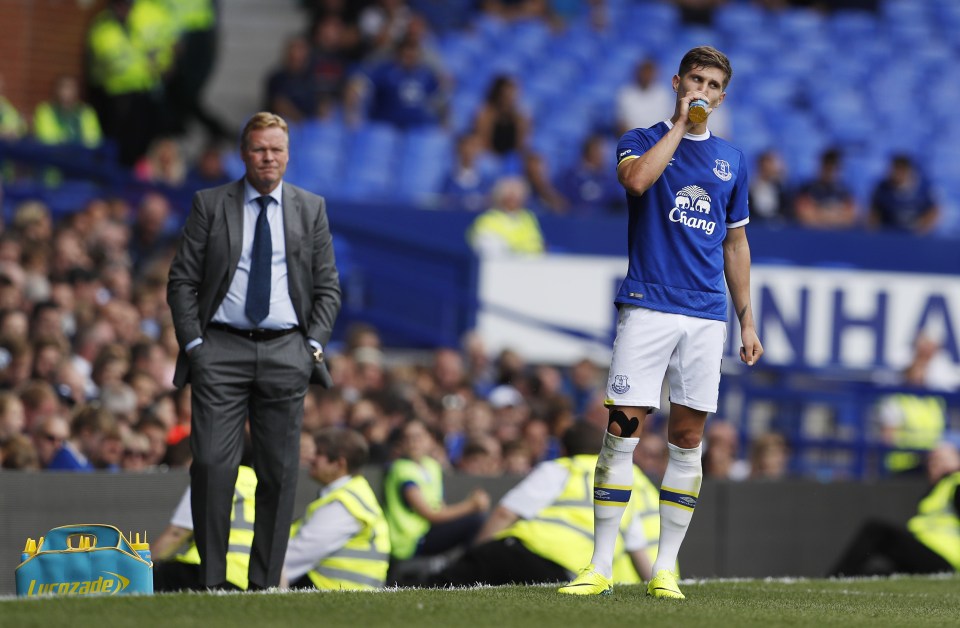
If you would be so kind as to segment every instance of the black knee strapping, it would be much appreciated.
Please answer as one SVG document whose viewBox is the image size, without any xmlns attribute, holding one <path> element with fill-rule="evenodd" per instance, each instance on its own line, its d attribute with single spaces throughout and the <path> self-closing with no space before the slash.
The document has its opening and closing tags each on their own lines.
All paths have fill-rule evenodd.
<svg viewBox="0 0 960 628">
<path fill-rule="evenodd" d="M 620 437 L 630 437 L 640 428 L 640 419 L 636 417 L 628 419 L 626 415 L 622 410 L 612 407 L 609 411 L 608 430 L 610 425 L 617 424 L 620 428 L 621 432 Z"/>
</svg>

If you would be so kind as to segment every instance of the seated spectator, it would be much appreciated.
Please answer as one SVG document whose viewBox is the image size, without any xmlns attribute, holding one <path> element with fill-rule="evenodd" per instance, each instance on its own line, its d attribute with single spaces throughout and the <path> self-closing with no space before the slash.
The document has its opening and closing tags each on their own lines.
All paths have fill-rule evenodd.
<svg viewBox="0 0 960 628">
<path fill-rule="evenodd" d="M 647 128 L 663 120 L 663 116 L 674 109 L 676 95 L 667 84 L 659 81 L 659 66 L 653 58 L 645 58 L 639 62 L 635 68 L 632 82 L 621 87 L 616 93 L 616 111 L 617 131 L 621 135 L 627 131 L 636 128 Z"/>
<path fill-rule="evenodd" d="M 399 43 L 393 56 L 354 76 L 348 88 L 347 102 L 348 114 L 356 123 L 365 109 L 367 120 L 387 123 L 401 129 L 408 129 L 441 124 L 445 117 L 445 96 L 440 77 L 433 68 L 423 62 L 420 44 L 416 39 L 406 38 Z"/>
<path fill-rule="evenodd" d="M 750 224 L 781 225 L 794 219 L 790 196 L 785 179 L 785 171 L 783 161 L 775 150 L 766 150 L 757 157 L 754 170 L 751 174 L 749 189 Z"/>
<path fill-rule="evenodd" d="M 341 428 L 329 428 L 318 433 L 315 440 L 316 454 L 310 469 L 311 477 L 323 486 L 318 498 L 307 507 L 305 516 L 292 525 L 292 533 L 284 560 L 282 582 L 293 588 L 307 588 L 325 590 L 357 590 L 381 588 L 385 585 L 390 558 L 390 534 L 387 521 L 372 488 L 361 472 L 368 460 L 366 443 L 357 432 Z"/>
<path fill-rule="evenodd" d="M 147 462 L 150 451 L 150 445 L 149 440 L 145 435 L 135 432 L 130 432 L 124 437 L 121 467 L 123 471 L 132 472 L 140 472 L 148 470 L 150 468 Z"/>
<path fill-rule="evenodd" d="M 375 0 L 360 12 L 358 19 L 358 26 L 362 44 L 366 57 L 375 59 L 387 57 L 406 35 L 414 15 L 407 4 L 406 0 Z"/>
<path fill-rule="evenodd" d="M 106 468 L 115 463 L 110 457 L 104 458 L 103 441 L 107 438 L 119 438 L 119 434 L 116 430 L 116 422 L 109 412 L 96 405 L 86 405 L 77 409 L 71 419 L 70 437 L 57 452 L 46 468 L 53 470 L 86 472 L 99 468 Z"/>
<path fill-rule="evenodd" d="M 474 122 L 474 131 L 481 140 L 484 150 L 489 151 L 506 162 L 504 166 L 506 171 L 519 172 L 522 166 L 521 156 L 527 149 L 531 125 L 529 117 L 520 107 L 520 85 L 514 78 L 506 75 L 501 75 L 494 78 L 488 89 L 484 100 L 476 114 Z"/>
<path fill-rule="evenodd" d="M 608 212 L 625 210 L 626 206 L 623 189 L 618 182 L 615 168 L 608 157 L 607 143 L 602 135 L 595 134 L 590 136 L 583 142 L 579 161 L 556 178 L 556 186 L 559 191 L 568 201 L 571 207 L 571 214 L 575 216 L 589 216 L 600 215 Z"/>
<path fill-rule="evenodd" d="M 482 141 L 477 134 L 471 132 L 463 135 L 457 140 L 455 158 L 442 183 L 441 190 L 445 207 L 451 209 L 461 209 L 474 212 L 484 209 L 488 203 L 488 195 L 493 184 L 495 167 L 484 159 Z"/>
<path fill-rule="evenodd" d="M 660 486 L 669 460 L 669 452 L 666 439 L 661 431 L 651 430 L 645 430 L 640 434 L 638 444 L 634 452 L 634 463 L 655 486 Z"/>
<path fill-rule="evenodd" d="M 492 191 L 492 206 L 477 217 L 468 230 L 467 239 L 474 250 L 480 255 L 506 255 L 510 254 L 535 255 L 544 252 L 544 241 L 538 220 L 533 212 L 526 207 L 529 196 L 529 186 L 522 177 L 509 176 L 498 180 Z"/>
<path fill-rule="evenodd" d="M 916 514 L 904 525 L 876 520 L 867 521 L 855 535 L 837 562 L 829 572 L 828 576 L 865 576 L 876 575 L 953 573 L 960 570 L 960 546 L 957 541 L 960 524 L 960 453 L 952 443 L 941 442 L 928 455 L 925 467 L 930 489 L 919 502 Z"/>
<path fill-rule="evenodd" d="M 415 557 L 439 555 L 455 548 L 469 545 L 479 530 L 489 506 L 489 495 L 482 489 L 476 488 L 465 500 L 449 505 L 445 503 L 443 495 L 443 470 L 432 453 L 438 446 L 425 424 L 419 420 L 413 420 L 400 427 L 398 449 L 401 457 L 391 464 L 384 478 L 385 514 L 389 524 L 392 560 L 390 581 L 397 581 L 403 571 L 401 563 Z"/>
<path fill-rule="evenodd" d="M 139 274 L 153 261 L 159 258 L 169 256 L 179 236 L 174 223 L 170 202 L 166 195 L 156 192 L 149 192 L 140 199 L 134 221 L 131 226 L 128 250 L 134 273 Z"/>
<path fill-rule="evenodd" d="M 930 184 L 918 170 L 910 156 L 906 155 L 895 155 L 891 160 L 887 174 L 875 187 L 872 195 L 870 211 L 868 215 L 868 226 L 872 227 L 921 235 L 929 233 L 936 227 L 940 212 Z"/>
<path fill-rule="evenodd" d="M 0 468 L 13 470 L 30 471 L 38 471 L 42 469 L 39 456 L 30 438 L 24 435 L 16 435 L 5 443 L 0 444 Z"/>
<path fill-rule="evenodd" d="M 26 424 L 23 405 L 17 395 L 10 391 L 0 391 L 0 445 L 9 440 L 14 436 L 25 434 Z"/>
<path fill-rule="evenodd" d="M 708 422 L 704 437 L 703 470 L 706 477 L 717 479 L 738 481 L 746 479 L 750 474 L 750 463 L 740 457 L 740 438 L 736 427 L 727 421 L 717 419 L 713 419 Z"/>
<path fill-rule="evenodd" d="M 838 149 L 830 149 L 821 154 L 819 170 L 815 178 L 800 186 L 795 199 L 796 218 L 799 224 L 806 227 L 821 229 L 842 229 L 854 226 L 857 220 L 857 210 L 852 192 L 841 180 L 842 155 Z"/>
<path fill-rule="evenodd" d="M 62 416 L 56 415 L 50 415 L 36 422 L 31 432 L 32 448 L 36 456 L 39 468 L 48 469 L 70 437 L 70 426 Z"/>
<path fill-rule="evenodd" d="M 134 176 L 141 181 L 169 186 L 177 188 L 184 184 L 187 174 L 187 165 L 179 143 L 173 137 L 161 137 L 152 142 L 146 154 L 138 160 L 134 167 Z"/>
<path fill-rule="evenodd" d="M 783 435 L 771 432 L 759 435 L 750 444 L 750 472 L 749 479 L 754 480 L 782 480 L 788 476 L 789 452 L 786 440 Z"/>
<path fill-rule="evenodd" d="M 532 454 L 527 445 L 523 440 L 514 440 L 503 443 L 502 450 L 502 461 L 503 473 L 508 475 L 525 476 L 533 469 L 535 463 Z"/>
<path fill-rule="evenodd" d="M 319 104 L 317 90 L 314 84 L 310 63 L 310 43 L 303 37 L 297 36 L 290 39 L 286 45 L 282 65 L 270 73 L 266 82 L 264 109 L 280 115 L 292 124 L 317 117 Z"/>
<path fill-rule="evenodd" d="M 43 144 L 71 144 L 82 145 L 88 148 L 97 148 L 102 142 L 101 129 L 97 115 L 92 107 L 80 100 L 80 88 L 77 78 L 71 75 L 65 75 L 58 78 L 55 83 L 51 100 L 42 102 L 35 109 L 33 122 L 35 138 Z"/>
<path fill-rule="evenodd" d="M 313 117 L 326 118 L 342 104 L 351 64 L 348 52 L 344 43 L 346 34 L 344 25 L 340 17 L 330 16 L 321 20 L 313 27 L 312 46 L 308 63 L 310 76 L 309 84 L 314 92 L 316 102 Z"/>
<path fill-rule="evenodd" d="M 485 477 L 498 477 L 502 472 L 502 448 L 499 441 L 491 436 L 473 437 L 466 440 L 457 468 L 459 472 L 467 475 Z"/>
<path fill-rule="evenodd" d="M 227 171 L 223 159 L 223 154 L 216 143 L 208 143 L 203 149 L 194 164 L 188 172 L 186 186 L 193 189 L 200 189 L 218 186 L 230 182 L 232 178 Z"/>
<path fill-rule="evenodd" d="M 525 584 L 566 581 L 589 560 L 594 545 L 593 522 L 593 479 L 603 432 L 599 428 L 580 422 L 563 434 L 564 457 L 542 463 L 505 495 L 484 525 L 475 544 L 460 558 L 427 581 L 432 586 L 450 586 Z M 656 552 L 659 515 L 656 507 L 641 506 L 641 502 L 658 503 L 658 490 L 634 467 L 633 497 L 622 518 L 612 570 L 614 582 L 633 583 L 649 578 L 652 559 Z M 636 517 L 637 510 L 642 510 L 644 518 Z"/>
</svg>

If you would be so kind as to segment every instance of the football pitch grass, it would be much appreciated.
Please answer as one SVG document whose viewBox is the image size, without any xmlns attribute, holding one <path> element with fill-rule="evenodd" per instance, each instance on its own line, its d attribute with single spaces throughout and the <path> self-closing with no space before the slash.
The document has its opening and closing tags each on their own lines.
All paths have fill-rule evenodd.
<svg viewBox="0 0 960 628">
<path fill-rule="evenodd" d="M 278 592 L 218 594 L 174 594 L 88 598 L 0 599 L 0 627 L 146 627 L 150 626 L 251 628 L 313 626 L 324 628 L 343 626 L 352 628 L 405 627 L 587 628 L 681 626 L 738 627 L 751 626 L 907 626 L 960 626 L 960 576 L 833 580 L 791 579 L 685 581 L 681 583 L 686 601 L 657 600 L 647 597 L 643 586 L 617 586 L 612 596 L 592 597 L 557 595 L 555 586 L 491 587 L 451 590 L 395 589 L 378 592 Z"/>
</svg>

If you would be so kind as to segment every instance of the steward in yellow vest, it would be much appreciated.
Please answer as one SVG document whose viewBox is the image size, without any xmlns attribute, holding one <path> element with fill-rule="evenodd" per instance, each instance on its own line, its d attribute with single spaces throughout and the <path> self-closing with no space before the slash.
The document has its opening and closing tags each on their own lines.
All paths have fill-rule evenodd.
<svg viewBox="0 0 960 628">
<path fill-rule="evenodd" d="M 370 484 L 360 473 L 369 457 L 367 444 L 360 434 L 350 430 L 334 428 L 322 430 L 315 438 L 317 452 L 311 467 L 311 476 L 323 486 L 318 498 L 308 506 L 304 518 L 294 523 L 285 558 L 282 581 L 295 588 L 314 588 L 324 590 L 357 590 L 382 588 L 385 583 L 390 559 L 390 540 L 387 522 Z"/>
<path fill-rule="evenodd" d="M 923 454 L 916 450 L 930 450 L 941 440 L 946 424 L 946 403 L 942 397 L 933 395 L 918 395 L 901 393 L 892 395 L 884 400 L 881 406 L 881 417 L 884 423 L 883 428 L 884 439 L 893 447 L 905 449 L 890 451 L 884 459 L 886 470 L 892 473 L 901 473 L 917 470 L 923 466 Z"/>
<path fill-rule="evenodd" d="M 494 206 L 480 214 L 468 229 L 467 239 L 472 248 L 480 255 L 536 255 L 544 252 L 544 240 L 540 225 L 534 213 L 525 207 L 529 194 L 529 187 L 523 179 L 518 177 L 506 177 L 497 181 L 491 194 Z"/>
<path fill-rule="evenodd" d="M 101 144 L 102 138 L 101 129 L 97 115 L 91 106 L 79 100 L 79 87 L 76 77 L 65 75 L 57 79 L 52 100 L 39 103 L 34 112 L 34 135 L 39 142 L 53 145 L 68 144 L 81 145 L 88 148 L 95 148 Z"/>
<path fill-rule="evenodd" d="M 430 556 L 440 554 L 471 542 L 483 523 L 483 515 L 489 507 L 489 496 L 481 489 L 475 489 L 465 500 L 452 504 L 445 503 L 443 493 L 443 474 L 439 463 L 429 455 L 437 442 L 421 420 L 411 420 L 402 427 L 399 434 L 401 458 L 393 462 L 384 478 L 385 513 L 390 527 L 393 560 L 401 561 L 417 556 Z"/>
<path fill-rule="evenodd" d="M 152 545 L 151 552 L 154 559 L 154 591 L 201 590 L 207 588 L 201 585 L 199 566 L 200 558 L 196 544 L 192 539 L 193 530 L 189 488 L 177 508 L 168 527 Z M 248 568 L 254 530 L 255 496 L 257 483 L 256 474 L 251 467 L 240 465 L 234 495 L 227 556 L 227 582 L 238 590 L 246 590 L 248 586 Z"/>
<path fill-rule="evenodd" d="M 87 40 L 90 57 L 90 72 L 93 83 L 103 89 L 110 96 L 134 92 L 147 92 L 160 88 L 163 74 L 171 68 L 174 60 L 174 49 L 178 35 L 176 23 L 163 6 L 153 0 L 111 0 L 108 7 L 94 18 L 87 36 Z"/>
<path fill-rule="evenodd" d="M 568 429 L 562 440 L 567 457 L 541 463 L 502 499 L 481 531 L 477 544 L 427 583 L 435 586 L 483 584 L 526 584 L 568 581 L 582 565 L 590 561 L 594 545 L 593 522 L 593 477 L 603 432 L 595 426 L 581 422 Z M 633 495 L 623 518 L 614 554 L 614 583 L 636 583 L 649 576 L 659 532 L 659 492 L 640 471 L 635 468 Z"/>
<path fill-rule="evenodd" d="M 880 521 L 869 521 L 859 531 L 829 575 L 838 576 L 886 575 L 893 573 L 915 574 L 950 573 L 960 570 L 960 451 L 951 443 L 943 441 L 928 454 L 926 470 L 932 488 L 919 502 L 917 512 L 904 526 Z"/>
</svg>

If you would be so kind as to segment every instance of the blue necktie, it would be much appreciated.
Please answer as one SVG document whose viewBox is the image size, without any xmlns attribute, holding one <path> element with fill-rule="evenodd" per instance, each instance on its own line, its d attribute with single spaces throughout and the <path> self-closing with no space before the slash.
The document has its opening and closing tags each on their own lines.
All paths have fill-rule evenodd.
<svg viewBox="0 0 960 628">
<path fill-rule="evenodd" d="M 271 284 L 272 246 L 270 226 L 267 217 L 267 210 L 272 198 L 268 196 L 261 196 L 256 199 L 261 208 L 256 222 L 251 255 L 251 262 L 246 299 L 245 310 L 246 315 L 256 326 L 269 315 Z"/>
</svg>

